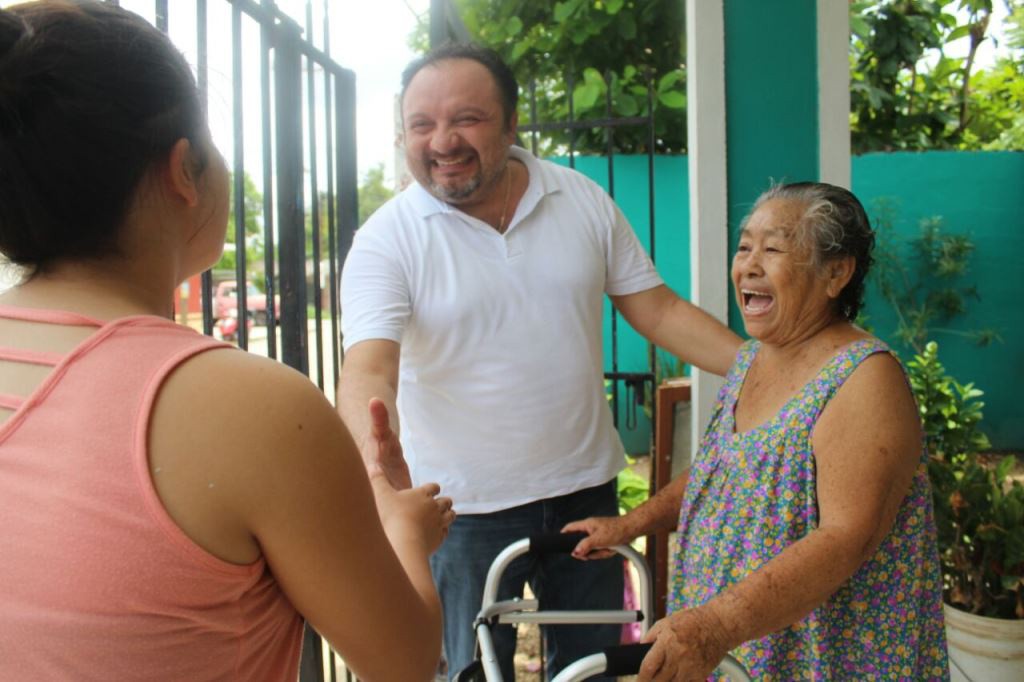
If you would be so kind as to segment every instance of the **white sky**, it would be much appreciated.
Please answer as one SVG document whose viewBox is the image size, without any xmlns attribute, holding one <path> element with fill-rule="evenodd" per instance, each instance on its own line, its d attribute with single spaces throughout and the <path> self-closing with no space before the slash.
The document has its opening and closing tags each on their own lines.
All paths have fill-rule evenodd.
<svg viewBox="0 0 1024 682">
<path fill-rule="evenodd" d="M 428 21 L 429 0 L 327 0 L 331 37 L 330 53 L 333 59 L 356 74 L 357 159 L 360 178 L 373 166 L 384 162 L 386 179 L 393 178 L 395 153 L 394 100 L 399 88 L 401 71 L 414 56 L 406 44 L 418 21 Z M 209 37 L 209 99 L 210 123 L 215 141 L 231 167 L 233 150 L 231 59 L 231 4 L 222 0 L 209 0 L 208 5 Z M 262 185 L 262 170 L 259 89 L 259 25 L 243 14 L 243 87 L 246 170 L 258 185 Z M 170 2 L 170 35 L 192 65 L 196 65 L 194 3 Z M 277 5 L 305 28 L 306 0 L 277 0 Z M 314 16 L 314 43 L 323 50 L 323 23 L 324 0 L 312 0 Z M 121 0 L 121 6 L 153 19 L 153 0 Z M 318 134 L 320 178 L 326 177 L 323 162 L 326 150 L 322 129 Z M 317 87 L 322 88 L 322 74 L 318 71 L 316 77 Z M 323 95 L 317 92 L 318 109 L 322 106 Z"/>
</svg>

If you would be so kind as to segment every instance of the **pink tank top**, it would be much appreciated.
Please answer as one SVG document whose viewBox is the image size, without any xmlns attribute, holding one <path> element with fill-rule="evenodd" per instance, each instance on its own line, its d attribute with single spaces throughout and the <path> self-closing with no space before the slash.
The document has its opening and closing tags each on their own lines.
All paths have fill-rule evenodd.
<svg viewBox="0 0 1024 682">
<path fill-rule="evenodd" d="M 0 427 L 0 680 L 296 680 L 303 622 L 261 560 L 249 565 L 235 565 L 214 557 L 189 539 L 166 513 L 152 485 L 147 458 L 147 431 L 150 412 L 159 387 L 174 368 L 198 353 L 225 345 L 159 317 L 139 316 L 103 323 L 73 314 L 0 306 L 0 317 L 46 323 L 97 326 L 96 332 L 67 355 L 0 347 L 0 359 L 55 367 L 48 377 L 26 398 L 0 394 L 0 405 L 16 411 Z"/>
</svg>

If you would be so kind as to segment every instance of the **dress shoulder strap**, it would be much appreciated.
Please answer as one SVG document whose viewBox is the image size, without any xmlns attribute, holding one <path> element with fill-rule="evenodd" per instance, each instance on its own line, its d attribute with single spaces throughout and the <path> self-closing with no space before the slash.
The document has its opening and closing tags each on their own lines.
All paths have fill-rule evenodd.
<svg viewBox="0 0 1024 682">
<path fill-rule="evenodd" d="M 813 381 L 811 395 L 816 402 L 819 413 L 863 361 L 872 355 L 880 353 L 892 353 L 891 349 L 883 342 L 875 338 L 854 341 L 842 349 L 827 362 L 818 375 Z"/>
</svg>

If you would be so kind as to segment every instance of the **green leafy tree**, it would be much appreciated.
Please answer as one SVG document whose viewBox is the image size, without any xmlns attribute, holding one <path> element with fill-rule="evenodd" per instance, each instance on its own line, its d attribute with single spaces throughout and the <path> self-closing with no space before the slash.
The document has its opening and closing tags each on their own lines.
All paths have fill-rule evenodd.
<svg viewBox="0 0 1024 682">
<path fill-rule="evenodd" d="M 1020 102 L 1022 63 L 1017 57 L 1003 57 L 991 70 L 977 71 L 975 60 L 980 45 L 989 37 L 993 0 L 858 0 L 851 3 L 851 122 L 852 146 L 855 153 L 895 150 L 1016 148 L 1024 134 Z M 1012 40 L 1020 41 L 1021 8 L 1017 0 L 1011 0 L 1008 25 Z M 950 42 L 968 38 L 967 56 L 960 58 L 949 57 L 945 51 Z"/>
<path fill-rule="evenodd" d="M 361 184 L 358 189 L 358 223 L 361 227 L 369 217 L 382 205 L 394 196 L 394 191 L 385 184 L 384 165 L 380 163 L 368 170 L 364 176 Z"/>
<path fill-rule="evenodd" d="M 1018 1 L 1007 3 L 1009 13 L 1004 25 L 1005 41 L 1004 46 L 1010 53 L 999 58 L 994 67 L 987 71 L 977 74 L 972 80 L 971 90 L 974 95 L 977 115 L 968 128 L 969 142 L 988 150 L 1024 150 L 1024 47 L 1024 2 Z"/>
<path fill-rule="evenodd" d="M 610 113 L 616 117 L 644 116 L 652 99 L 655 119 L 655 149 L 660 153 L 679 153 L 686 150 L 684 43 L 684 6 L 679 0 L 568 0 L 557 2 L 546 0 L 454 0 L 463 21 L 473 39 L 498 51 L 512 68 L 524 89 L 519 114 L 520 124 L 567 121 L 571 103 L 574 120 L 606 118 L 610 94 Z M 573 134 L 563 131 L 545 131 L 538 144 L 543 153 L 566 153 L 570 142 L 578 152 L 602 152 L 608 147 L 604 130 L 584 129 Z M 650 146 L 650 134 L 646 126 L 616 128 L 612 142 L 617 153 L 645 152 Z M 428 39 L 423 25 L 411 40 L 414 50 L 426 50 Z M 536 93 L 536 116 L 530 106 L 530 90 Z M 653 87 L 653 95 L 649 98 L 648 84 Z"/>
</svg>

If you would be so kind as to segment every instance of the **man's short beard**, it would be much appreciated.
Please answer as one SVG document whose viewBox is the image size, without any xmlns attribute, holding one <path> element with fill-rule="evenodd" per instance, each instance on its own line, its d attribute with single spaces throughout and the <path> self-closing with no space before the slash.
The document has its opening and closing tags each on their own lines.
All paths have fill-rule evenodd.
<svg viewBox="0 0 1024 682">
<path fill-rule="evenodd" d="M 478 172 L 466 183 L 460 186 L 450 187 L 432 181 L 429 188 L 431 193 L 445 201 L 459 201 L 469 197 L 482 185 L 482 174 Z"/>
</svg>

